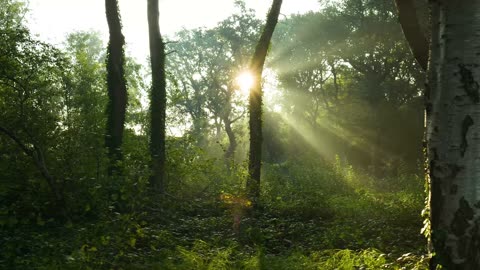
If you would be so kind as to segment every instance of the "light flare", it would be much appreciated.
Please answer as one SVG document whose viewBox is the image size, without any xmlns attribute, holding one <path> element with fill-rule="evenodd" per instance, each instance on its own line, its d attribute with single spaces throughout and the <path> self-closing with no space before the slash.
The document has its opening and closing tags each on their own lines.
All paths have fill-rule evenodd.
<svg viewBox="0 0 480 270">
<path fill-rule="evenodd" d="M 242 95 L 247 96 L 249 95 L 250 91 L 253 86 L 254 82 L 254 76 L 248 71 L 244 71 L 238 75 L 236 79 L 236 82 L 239 87 L 240 91 L 241 91 Z"/>
</svg>

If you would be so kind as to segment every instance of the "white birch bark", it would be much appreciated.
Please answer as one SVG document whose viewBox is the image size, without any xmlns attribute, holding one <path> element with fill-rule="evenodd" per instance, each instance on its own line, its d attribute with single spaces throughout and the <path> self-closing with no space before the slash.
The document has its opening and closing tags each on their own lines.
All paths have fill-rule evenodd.
<svg viewBox="0 0 480 270">
<path fill-rule="evenodd" d="M 429 84 L 426 95 L 427 107 L 427 133 L 429 172 L 431 187 L 431 197 L 430 201 L 432 240 L 434 255 L 431 265 L 433 270 L 438 263 L 447 269 L 480 269 L 480 91 L 480 1 L 468 0 L 431 0 L 431 8 L 434 12 L 432 19 L 432 40 L 429 69 Z"/>
</svg>

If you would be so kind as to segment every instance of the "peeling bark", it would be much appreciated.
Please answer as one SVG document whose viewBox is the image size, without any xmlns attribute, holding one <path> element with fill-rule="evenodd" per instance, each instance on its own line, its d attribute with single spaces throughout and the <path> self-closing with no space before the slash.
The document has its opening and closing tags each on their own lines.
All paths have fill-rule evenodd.
<svg viewBox="0 0 480 270">
<path fill-rule="evenodd" d="M 464 90 L 474 103 L 478 103 L 480 101 L 479 86 L 478 82 L 475 80 L 471 69 L 465 66 L 465 65 L 461 63 L 458 65 L 459 69 L 459 73 L 461 77 L 460 79 Z"/>
<path fill-rule="evenodd" d="M 469 270 L 480 269 L 480 210 L 477 206 L 480 200 L 480 124 L 480 98 L 478 81 L 480 80 L 480 60 L 476 54 L 480 46 L 480 2 L 467 0 L 450 1 L 446 0 L 429 1 L 432 12 L 432 37 L 426 98 L 427 139 L 428 155 L 428 178 L 430 182 L 431 242 L 434 254 L 430 264 L 431 270 L 441 265 L 446 269 L 465 269 Z"/>
</svg>

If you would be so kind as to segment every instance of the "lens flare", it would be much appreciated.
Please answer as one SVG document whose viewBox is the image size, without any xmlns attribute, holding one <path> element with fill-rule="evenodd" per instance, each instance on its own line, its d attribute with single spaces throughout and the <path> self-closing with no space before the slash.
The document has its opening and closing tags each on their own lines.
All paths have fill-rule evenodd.
<svg viewBox="0 0 480 270">
<path fill-rule="evenodd" d="M 250 72 L 246 71 L 245 71 L 238 75 L 236 79 L 237 85 L 238 85 L 240 90 L 243 95 L 248 96 L 251 88 L 252 88 L 254 82 L 254 78 L 252 74 Z"/>
</svg>

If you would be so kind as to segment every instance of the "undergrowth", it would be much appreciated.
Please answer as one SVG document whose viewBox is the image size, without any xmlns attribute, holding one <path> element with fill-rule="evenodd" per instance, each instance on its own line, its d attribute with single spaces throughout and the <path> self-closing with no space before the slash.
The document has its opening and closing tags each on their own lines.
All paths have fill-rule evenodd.
<svg viewBox="0 0 480 270">
<path fill-rule="evenodd" d="M 380 179 L 356 172 L 350 167 L 337 163 L 322 166 L 293 162 L 272 165 L 266 163 L 263 177 L 261 209 L 251 213 L 241 190 L 246 169 L 241 165 L 233 169 L 230 175 L 224 175 L 214 161 L 210 160 L 192 169 L 182 168 L 182 182 L 165 196 L 142 196 L 142 183 L 146 183 L 145 178 L 118 183 L 118 191 L 95 199 L 102 202 L 103 208 L 88 209 L 87 204 L 76 218 L 66 221 L 41 216 L 23 221 L 12 212 L 2 213 L 0 237 L 1 241 L 0 266 L 5 269 L 427 269 L 427 259 L 424 240 L 420 233 L 422 225 L 421 211 L 423 207 L 422 179 L 414 175 L 399 175 L 395 177 Z M 135 189 L 124 188 L 125 184 L 135 186 Z"/>
</svg>

